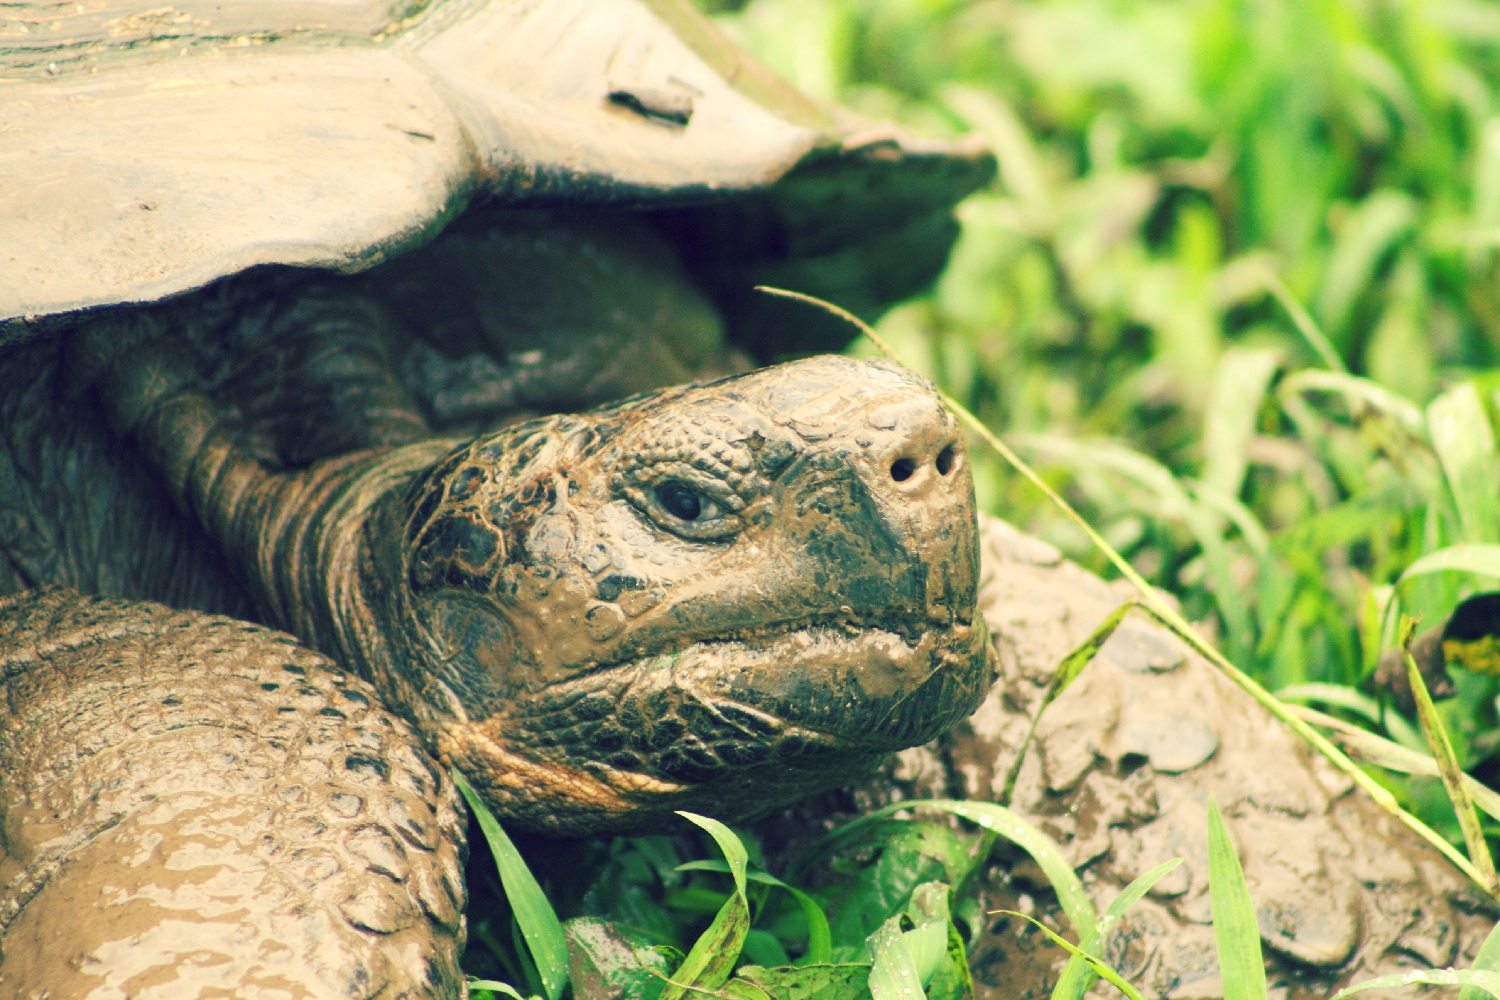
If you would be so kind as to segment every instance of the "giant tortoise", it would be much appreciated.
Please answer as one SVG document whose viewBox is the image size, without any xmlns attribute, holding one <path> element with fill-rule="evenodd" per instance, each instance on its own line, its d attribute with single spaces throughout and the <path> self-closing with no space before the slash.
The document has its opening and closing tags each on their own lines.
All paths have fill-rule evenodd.
<svg viewBox="0 0 1500 1000">
<path fill-rule="evenodd" d="M 1033 581 L 1035 544 L 975 517 L 964 441 L 928 385 L 891 364 L 817 356 L 751 372 L 754 364 L 842 346 L 848 331 L 751 292 L 762 281 L 817 292 L 870 314 L 931 280 L 956 232 L 950 206 L 994 171 L 978 147 L 930 144 L 805 98 L 741 54 L 680 0 L 446 0 L 416 5 L 310 0 L 136 8 L 117 0 L 20 3 L 0 26 L 0 463 L 0 846 L 0 997 L 447 997 L 461 994 L 464 834 L 447 767 L 458 767 L 505 820 L 537 832 L 574 835 L 655 827 L 683 806 L 739 820 L 858 776 L 980 709 L 919 772 L 986 797 L 1054 645 L 1099 611 L 1103 585 L 1076 571 Z M 1365 867 L 1328 850 L 1326 828 L 1379 823 L 1248 704 L 1201 669 L 1167 670 L 1150 651 L 1128 682 L 1080 684 L 1023 779 L 1021 801 L 1071 843 L 1100 891 L 1160 853 L 1195 849 L 1189 809 L 1213 786 L 1257 859 L 1260 809 L 1276 817 L 1274 863 L 1341 887 L 1333 923 L 1302 901 L 1266 929 L 1293 967 L 1326 970 L 1412 953 L 1441 961 L 1484 911 L 1434 857 L 1386 828 L 1352 840 Z M 1180 996 L 1202 958 L 1202 871 L 1191 865 L 1129 939 L 1167 995 Z M 1093 736 L 1085 723 L 1117 720 L 1138 681 L 1171 690 L 1159 732 Z M 1044 960 L 980 965 L 996 996 L 1014 996 Z M 1284 796 L 1223 789 L 1254 771 L 1286 773 Z"/>
</svg>

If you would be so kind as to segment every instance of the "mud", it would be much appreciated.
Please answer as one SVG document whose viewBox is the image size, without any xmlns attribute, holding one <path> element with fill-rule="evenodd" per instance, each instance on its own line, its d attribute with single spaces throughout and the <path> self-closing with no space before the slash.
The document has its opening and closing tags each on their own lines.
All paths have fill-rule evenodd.
<svg viewBox="0 0 1500 1000">
<path fill-rule="evenodd" d="M 1272 1000 L 1311 1000 L 1360 979 L 1406 969 L 1467 965 L 1496 919 L 1494 906 L 1452 866 L 1393 819 L 1228 679 L 1139 612 L 1134 611 L 1079 679 L 1043 716 L 1036 745 L 1022 765 L 1013 803 L 1062 844 L 1100 910 L 1135 876 L 1175 856 L 1185 859 L 1127 918 L 1107 957 L 1148 996 L 1184 1000 L 1221 996 L 1207 890 L 1205 805 L 1213 795 L 1239 848 L 1268 956 Z M 1064 561 L 1054 549 L 994 519 L 981 518 L 981 607 L 1000 650 L 1001 678 L 979 710 L 931 746 L 903 754 L 906 792 L 996 799 L 1030 717 L 1059 661 L 1131 593 Z M 988 926 L 972 961 L 983 995 L 994 1000 L 1047 998 L 1066 957 L 1001 919 Z M 991 866 L 981 883 L 987 909 L 1049 906 L 1045 880 L 1029 864 L 1010 863 Z M 1409 987 L 1391 996 L 1423 995 Z"/>
</svg>

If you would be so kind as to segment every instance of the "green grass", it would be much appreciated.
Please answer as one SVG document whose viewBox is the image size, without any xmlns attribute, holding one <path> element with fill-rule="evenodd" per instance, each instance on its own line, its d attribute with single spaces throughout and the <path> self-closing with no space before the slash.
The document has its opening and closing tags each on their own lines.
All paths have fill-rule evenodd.
<svg viewBox="0 0 1500 1000">
<path fill-rule="evenodd" d="M 1327 753 L 1383 768 L 1379 784 L 1353 765 L 1373 797 L 1431 835 L 1481 883 L 1494 883 L 1478 809 L 1500 805 L 1482 783 L 1500 775 L 1496 677 L 1455 671 L 1458 696 L 1404 719 L 1368 685 L 1380 653 L 1397 645 L 1403 614 L 1439 623 L 1465 595 L 1498 587 L 1500 528 L 1500 8 L 1479 0 L 725 0 L 706 4 L 728 31 L 803 89 L 934 135 L 983 134 L 1001 161 L 998 181 L 960 206 L 961 240 L 933 293 L 895 308 L 876 331 L 1036 470 L 1082 517 L 1076 520 L 996 451 L 974 448 L 980 504 L 1107 576 L 1134 576 L 1174 594 L 1221 666 Z M 1047 858 L 1046 838 L 1005 816 L 964 835 L 921 815 L 866 817 L 808 856 L 801 868 L 839 872 L 836 888 L 790 892 L 760 869 L 753 840 L 743 881 L 717 858 L 725 841 L 705 833 L 693 857 L 682 837 L 629 838 L 591 846 L 591 881 L 576 891 L 565 928 L 578 966 L 644 1000 L 706 992 L 738 999 L 915 1000 L 959 998 L 968 984 L 962 941 L 982 917 L 963 888 L 1000 834 Z M 1226 830 L 1209 815 L 1213 901 L 1224 976 L 1244 998 L 1264 997 L 1249 898 Z M 1072 998 L 1112 972 L 1098 958 L 1131 893 L 1101 915 L 1070 893 L 1072 873 L 1043 863 L 1070 909 L 1061 933 L 1078 952 L 1054 997 Z M 503 909 L 470 918 L 499 970 L 542 986 L 523 928 Z M 1500 971 L 1500 938 L 1465 972 L 1420 972 L 1364 989 L 1427 981 L 1462 986 L 1464 1000 L 1491 994 Z M 714 933 L 743 952 L 725 968 L 688 961 L 696 943 Z M 1060 667 L 1059 687 L 1087 666 L 1087 648 Z M 1285 690 L 1331 715 L 1273 700 L 1261 689 Z"/>
</svg>

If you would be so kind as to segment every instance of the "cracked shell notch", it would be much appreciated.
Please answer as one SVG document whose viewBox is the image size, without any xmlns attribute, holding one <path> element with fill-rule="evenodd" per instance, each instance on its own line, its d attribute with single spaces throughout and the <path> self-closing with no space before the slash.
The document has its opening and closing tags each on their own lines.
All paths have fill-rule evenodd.
<svg viewBox="0 0 1500 1000">
<path fill-rule="evenodd" d="M 680 807 L 743 818 L 819 788 L 846 783 L 888 752 L 927 741 L 975 708 L 990 680 L 988 636 L 975 613 L 977 558 L 972 479 L 958 426 L 923 379 L 886 362 L 825 356 L 626 400 L 588 413 L 537 419 L 463 445 L 398 496 L 377 519 L 400 544 L 375 548 L 363 592 L 386 621 L 407 621 L 405 655 L 425 664 L 426 688 L 391 692 L 504 814 L 535 828 L 574 832 L 647 826 Z M 400 568 L 377 566 L 382 558 L 400 558 Z"/>
</svg>

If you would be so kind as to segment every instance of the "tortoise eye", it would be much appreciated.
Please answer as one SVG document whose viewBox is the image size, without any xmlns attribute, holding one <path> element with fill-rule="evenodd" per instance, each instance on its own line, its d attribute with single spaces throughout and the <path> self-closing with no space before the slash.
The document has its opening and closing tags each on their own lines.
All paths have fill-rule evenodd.
<svg viewBox="0 0 1500 1000">
<path fill-rule="evenodd" d="M 677 482 L 669 482 L 655 487 L 655 495 L 664 510 L 674 517 L 687 522 L 695 522 L 712 519 L 718 513 L 716 505 L 701 493 Z"/>
</svg>

